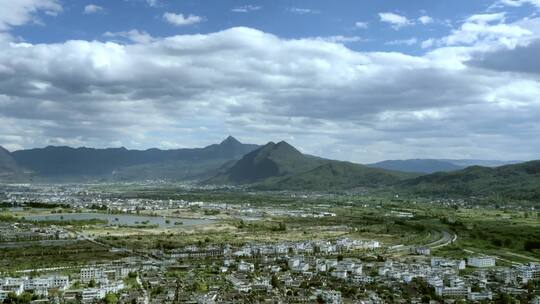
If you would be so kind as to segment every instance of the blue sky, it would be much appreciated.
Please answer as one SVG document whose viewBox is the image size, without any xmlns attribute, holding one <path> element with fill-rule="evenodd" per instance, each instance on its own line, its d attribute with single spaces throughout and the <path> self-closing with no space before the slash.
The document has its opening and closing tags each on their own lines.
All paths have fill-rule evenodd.
<svg viewBox="0 0 540 304">
<path fill-rule="evenodd" d="M 371 162 L 385 159 L 428 158 L 538 159 L 540 141 L 534 139 L 540 132 L 540 62 L 535 54 L 540 53 L 540 0 L 364 1 L 317 1 L 90 0 L 0 0 L 0 127 L 0 145 L 12 150 L 50 145 L 107 147 L 122 146 L 135 149 L 193 147 L 214 143 L 231 134 L 244 142 L 263 144 L 268 141 L 286 140 L 306 153 L 358 162 Z"/>
<path fill-rule="evenodd" d="M 186 34 L 210 33 L 233 27 L 250 27 L 285 38 L 327 37 L 340 36 L 354 38 L 346 43 L 349 48 L 361 51 L 397 51 L 417 53 L 422 51 L 419 45 L 397 44 L 393 42 L 414 39 L 421 41 L 431 38 L 446 36 L 453 26 L 458 25 L 469 16 L 479 12 L 489 11 L 493 4 L 491 0 L 472 1 L 468 0 L 436 1 L 423 0 L 409 1 L 381 0 L 376 1 L 341 0 L 337 2 L 320 0 L 295 1 L 279 0 L 266 1 L 164 0 L 149 3 L 145 0 L 91 1 L 77 1 L 63 1 L 63 12 L 55 16 L 48 16 L 45 12 L 39 15 L 44 24 L 29 24 L 15 28 L 12 32 L 25 40 L 35 43 L 47 43 L 78 39 L 89 40 L 107 40 L 103 33 L 110 32 L 121 32 L 136 29 L 157 37 L 163 37 Z M 168 12 L 179 14 L 200 16 L 202 21 L 186 26 L 177 26 L 167 23 L 162 16 Z M 381 21 L 380 13 L 392 13 L 407 18 L 410 24 L 400 27 L 398 31 L 389 24 Z M 525 5 L 518 8 L 506 9 L 509 19 L 521 17 L 531 13 L 530 8 Z M 99 10 L 93 13 L 85 13 L 85 7 L 90 5 L 99 6 Z M 419 18 L 426 16 L 434 19 L 423 25 Z"/>
</svg>

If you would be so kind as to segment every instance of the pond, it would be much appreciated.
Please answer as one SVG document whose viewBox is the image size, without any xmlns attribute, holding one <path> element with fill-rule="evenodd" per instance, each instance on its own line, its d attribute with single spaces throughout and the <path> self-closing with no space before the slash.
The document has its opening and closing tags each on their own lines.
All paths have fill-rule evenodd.
<svg viewBox="0 0 540 304">
<path fill-rule="evenodd" d="M 67 213 L 65 214 L 56 214 L 46 215 L 26 216 L 25 219 L 33 221 L 77 221 L 97 219 L 100 220 L 106 220 L 109 225 L 128 226 L 158 226 L 159 228 L 186 227 L 211 224 L 214 220 L 200 219 L 170 218 L 136 215 L 116 214 L 92 213 Z"/>
</svg>

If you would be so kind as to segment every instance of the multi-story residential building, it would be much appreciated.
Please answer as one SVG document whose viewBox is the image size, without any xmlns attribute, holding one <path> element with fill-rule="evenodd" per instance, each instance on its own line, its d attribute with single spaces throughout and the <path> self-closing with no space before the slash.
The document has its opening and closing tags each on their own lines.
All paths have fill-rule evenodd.
<svg viewBox="0 0 540 304">
<path fill-rule="evenodd" d="M 16 278 L 7 278 L 2 281 L 0 281 L 0 290 L 7 293 L 13 293 L 17 295 L 23 294 L 24 290 L 24 279 Z"/>
<path fill-rule="evenodd" d="M 477 301 L 488 300 L 492 300 L 493 296 L 493 294 L 491 291 L 487 291 L 485 292 L 470 292 L 468 295 L 468 299 L 471 301 Z"/>
<path fill-rule="evenodd" d="M 361 275 L 356 275 L 352 277 L 351 278 L 351 282 L 355 283 L 356 284 L 369 284 L 374 282 L 375 281 L 373 277 Z"/>
<path fill-rule="evenodd" d="M 467 260 L 467 265 L 473 267 L 483 268 L 488 267 L 493 267 L 496 265 L 495 258 L 488 256 L 477 256 L 475 257 L 469 257 Z"/>
<path fill-rule="evenodd" d="M 337 291 L 322 291 L 320 294 L 325 303 L 332 304 L 340 304 L 342 303 L 342 299 L 341 292 Z"/>
<path fill-rule="evenodd" d="M 254 270 L 254 264 L 241 261 L 238 265 L 238 271 L 243 272 L 253 272 Z"/>
<path fill-rule="evenodd" d="M 105 277 L 104 272 L 102 268 L 92 267 L 90 268 L 82 268 L 80 271 L 80 279 L 82 283 L 87 283 L 93 280 L 97 281 Z"/>
<path fill-rule="evenodd" d="M 426 247 L 418 247 L 416 248 L 415 249 L 415 253 L 421 255 L 430 255 L 431 253 L 431 252 L 430 248 Z"/>
<path fill-rule="evenodd" d="M 97 288 L 87 288 L 82 291 L 82 297 L 81 299 L 83 303 L 91 303 L 98 299 L 103 299 L 106 295 L 104 291 L 104 290 Z"/>
<path fill-rule="evenodd" d="M 470 287 L 462 286 L 453 287 L 441 286 L 437 286 L 436 288 L 435 286 L 435 291 L 438 296 L 454 298 L 466 298 L 472 289 Z"/>
</svg>

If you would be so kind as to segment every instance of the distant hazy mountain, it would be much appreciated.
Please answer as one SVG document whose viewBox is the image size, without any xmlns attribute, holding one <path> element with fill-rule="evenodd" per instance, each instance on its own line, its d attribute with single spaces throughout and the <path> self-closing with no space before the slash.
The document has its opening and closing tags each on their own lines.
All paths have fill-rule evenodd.
<svg viewBox="0 0 540 304">
<path fill-rule="evenodd" d="M 292 174 L 309 170 L 314 168 L 326 162 L 326 160 L 304 155 L 286 142 L 283 141 L 278 143 L 271 142 L 247 154 L 228 170 L 207 181 L 207 183 L 224 184 L 249 184 L 259 182 L 269 178 L 274 178 L 292 175 Z"/>
<path fill-rule="evenodd" d="M 488 160 L 466 159 L 409 159 L 407 160 L 388 160 L 368 165 L 368 166 L 390 170 L 405 172 L 425 173 L 426 174 L 438 172 L 449 172 L 458 170 L 473 166 L 496 167 L 511 164 L 519 163 L 519 161 L 508 161 Z"/>
<path fill-rule="evenodd" d="M 442 172 L 446 172 L 458 170 L 464 168 L 448 161 L 437 160 L 435 159 L 410 159 L 408 160 L 388 160 L 368 165 L 370 167 L 380 168 L 389 170 L 405 172 L 427 173 Z"/>
<path fill-rule="evenodd" d="M 312 190 L 319 191 L 349 189 L 361 187 L 390 187 L 395 190 L 422 196 L 480 196 L 519 200 L 540 201 L 540 161 L 535 161 L 497 167 L 472 166 L 461 170 L 459 166 L 478 162 L 495 166 L 504 162 L 469 160 L 434 160 L 424 159 L 382 162 L 368 166 L 319 158 L 302 153 L 286 142 L 270 143 L 263 146 L 244 144 L 229 136 L 223 142 L 202 148 L 166 150 L 152 149 L 141 151 L 122 148 L 102 149 L 59 147 L 48 147 L 41 149 L 22 150 L 11 153 L 0 147 L 0 180 L 10 182 L 35 180 L 58 181 L 83 181 L 88 180 L 125 181 L 165 179 L 174 181 L 185 180 L 203 180 L 208 184 L 247 185 L 256 189 L 271 190 Z M 436 171 L 446 171 L 419 176 L 417 172 L 426 173 Z"/>
<path fill-rule="evenodd" d="M 440 161 L 448 162 L 461 167 L 463 168 L 473 166 L 496 167 L 513 164 L 521 163 L 523 161 L 510 161 L 490 160 L 468 159 L 440 159 Z"/>
<path fill-rule="evenodd" d="M 530 162 L 503 166 L 494 168 L 475 166 L 470 167 L 457 171 L 445 173 L 436 173 L 422 176 L 402 182 L 400 186 L 407 191 L 411 191 L 417 194 L 424 195 L 447 196 L 493 196 L 503 198 L 526 200 L 540 201 L 540 161 L 532 161 Z"/>
<path fill-rule="evenodd" d="M 257 145 L 243 144 L 231 136 L 220 143 L 208 146 L 204 148 L 164 150 L 157 149 L 139 150 L 129 150 L 125 148 L 114 148 L 106 149 L 59 147 L 51 146 L 45 148 L 15 151 L 11 154 L 19 165 L 35 172 L 38 176 L 52 178 L 66 177 L 73 178 L 100 178 L 120 180 L 134 180 L 166 178 L 171 179 L 184 179 L 204 177 L 216 172 L 225 163 L 231 160 L 239 159 L 247 153 L 257 148 Z"/>
</svg>

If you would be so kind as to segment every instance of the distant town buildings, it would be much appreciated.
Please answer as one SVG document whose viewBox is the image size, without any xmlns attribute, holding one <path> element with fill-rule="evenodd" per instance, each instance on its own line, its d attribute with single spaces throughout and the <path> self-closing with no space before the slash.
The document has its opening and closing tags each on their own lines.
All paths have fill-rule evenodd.
<svg viewBox="0 0 540 304">
<path fill-rule="evenodd" d="M 490 267 L 494 267 L 496 263 L 495 258 L 488 256 L 476 256 L 474 257 L 469 257 L 467 260 L 467 265 L 473 267 L 483 268 Z"/>
</svg>

